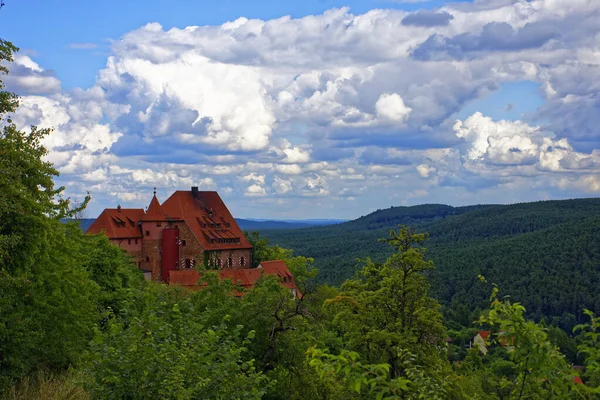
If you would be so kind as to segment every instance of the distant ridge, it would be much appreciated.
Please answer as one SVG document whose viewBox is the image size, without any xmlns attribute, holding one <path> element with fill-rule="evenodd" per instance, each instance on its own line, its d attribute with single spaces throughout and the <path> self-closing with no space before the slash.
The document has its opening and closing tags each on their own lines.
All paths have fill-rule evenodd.
<svg viewBox="0 0 600 400">
<path fill-rule="evenodd" d="M 318 281 L 338 285 L 355 273 L 359 264 L 356 260 L 368 257 L 381 262 L 391 254 L 391 248 L 377 239 L 386 237 L 399 224 L 414 226 L 418 231 L 429 233 L 430 239 L 425 243 L 428 257 L 435 262 L 436 268 L 431 274 L 432 292 L 444 304 L 461 303 L 470 309 L 486 306 L 491 288 L 479 282 L 478 275 L 484 275 L 488 282 L 498 284 L 502 293 L 522 303 L 533 316 L 540 318 L 544 316 L 581 322 L 583 308 L 600 311 L 600 198 L 544 201 L 506 205 L 479 205 L 462 207 L 434 204 L 406 207 L 394 207 L 374 212 L 351 221 L 335 225 L 294 230 L 272 230 L 261 232 L 274 244 L 293 249 L 294 254 L 313 257 L 319 270 Z"/>
</svg>

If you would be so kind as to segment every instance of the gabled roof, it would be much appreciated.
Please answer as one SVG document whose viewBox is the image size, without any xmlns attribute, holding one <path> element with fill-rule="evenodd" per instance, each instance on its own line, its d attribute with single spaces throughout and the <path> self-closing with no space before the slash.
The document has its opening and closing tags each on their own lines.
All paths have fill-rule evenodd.
<svg viewBox="0 0 600 400">
<path fill-rule="evenodd" d="M 117 208 L 115 209 L 105 209 L 86 231 L 86 233 L 95 234 L 103 232 L 111 239 L 134 238 L 141 238 L 142 234 L 141 230 L 136 223 L 144 216 L 144 209 L 131 209 Z"/>
<path fill-rule="evenodd" d="M 290 289 L 296 289 L 296 294 L 300 297 L 302 297 L 297 288 L 294 282 L 293 276 L 283 261 L 278 260 L 276 261 L 268 261 L 262 262 L 258 268 L 238 269 L 224 269 L 219 271 L 219 276 L 221 280 L 226 279 L 230 279 L 234 285 L 238 285 L 248 289 L 253 287 L 263 274 L 268 275 L 275 275 L 279 277 L 283 286 Z M 193 288 L 198 288 L 197 284 L 201 277 L 197 270 L 192 269 L 190 270 L 175 270 L 169 271 L 169 279 L 170 283 Z"/>
<path fill-rule="evenodd" d="M 226 279 L 231 279 L 232 284 L 241 286 L 247 289 L 251 288 L 256 283 L 263 273 L 262 269 L 255 268 L 251 269 L 235 269 L 219 270 L 219 277 L 221 280 Z M 197 270 L 192 269 L 188 270 L 175 270 L 169 271 L 169 283 L 190 287 L 196 286 L 201 276 Z"/>
<path fill-rule="evenodd" d="M 282 285 L 290 289 L 297 289 L 293 275 L 283 260 L 273 260 L 271 261 L 263 261 L 259 264 L 258 269 L 264 269 L 266 275 L 275 275 L 282 281 Z"/>
<path fill-rule="evenodd" d="M 478 333 L 481 337 L 483 340 L 487 340 L 489 336 L 491 333 L 491 331 L 478 331 Z"/>
<path fill-rule="evenodd" d="M 248 241 L 216 191 L 197 191 L 197 197 L 190 191 L 177 191 L 161 205 L 163 213 L 173 220 L 184 220 L 187 225 L 205 250 L 227 250 L 253 248 Z"/>
<path fill-rule="evenodd" d="M 145 214 L 141 220 L 146 221 L 162 221 L 167 219 L 157 198 L 155 193 L 151 201 Z"/>
</svg>

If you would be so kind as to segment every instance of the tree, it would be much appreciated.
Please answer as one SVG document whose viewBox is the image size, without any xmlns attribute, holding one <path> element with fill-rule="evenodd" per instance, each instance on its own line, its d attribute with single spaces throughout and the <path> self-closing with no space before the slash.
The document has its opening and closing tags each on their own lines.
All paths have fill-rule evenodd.
<svg viewBox="0 0 600 400">
<path fill-rule="evenodd" d="M 41 368 L 62 369 L 74 362 L 85 349 L 93 332 L 94 325 L 100 316 L 98 306 L 99 285 L 90 277 L 90 272 L 82 266 L 85 262 L 85 243 L 81 231 L 73 224 L 61 224 L 60 219 L 76 213 L 86 205 L 87 199 L 77 209 L 70 208 L 69 199 L 62 199 L 63 187 L 55 188 L 54 179 L 59 173 L 50 163 L 43 160 L 47 151 L 40 142 L 51 130 L 32 127 L 29 133 L 18 129 L 7 114 L 17 110 L 18 99 L 15 94 L 0 90 L 0 119 L 3 125 L 0 134 L 0 294 L 0 393 L 13 381 Z M 10 62 L 17 47 L 0 39 L 0 62 Z M 0 76 L 9 72 L 5 64 L 0 63 Z M 0 89 L 4 88 L 0 79 Z"/>
<path fill-rule="evenodd" d="M 279 245 L 269 246 L 269 238 L 261 238 L 259 232 L 254 232 L 250 233 L 245 231 L 245 235 L 253 247 L 253 267 L 257 268 L 261 261 L 278 260 L 283 260 L 290 270 L 300 291 L 305 294 L 308 289 L 307 283 L 317 276 L 318 271 L 314 266 L 314 259 L 309 257 L 297 256 L 293 256 L 293 250 L 280 247 Z"/>
<path fill-rule="evenodd" d="M 487 326 L 493 331 L 492 339 L 489 344 L 495 344 L 507 348 L 507 357 L 510 362 L 503 363 L 503 368 L 499 368 L 498 362 L 491 364 L 496 366 L 495 376 L 503 380 L 502 387 L 508 391 L 511 399 L 550 398 L 586 398 L 583 391 L 574 384 L 575 371 L 570 368 L 564 357 L 548 338 L 547 331 L 542 326 L 524 318 L 525 308 L 518 303 L 512 303 L 506 299 L 501 302 L 498 298 L 498 289 L 494 287 L 491 298 L 491 307 L 486 315 L 481 316 L 479 323 Z"/>
<path fill-rule="evenodd" d="M 433 268 L 433 263 L 424 260 L 424 249 L 415 246 L 424 242 L 426 236 L 401 225 L 398 232 L 392 231 L 386 241 L 398 251 L 383 264 L 375 263 L 368 258 L 360 273 L 358 279 L 346 281 L 343 285 L 339 296 L 327 302 L 338 311 L 334 321 L 335 328 L 339 331 L 348 350 L 355 351 L 370 364 L 390 364 L 390 378 L 396 379 L 407 375 L 407 368 L 403 361 L 408 351 L 414 359 L 414 364 L 421 367 L 424 372 L 435 379 L 440 379 L 448 368 L 443 341 L 446 337 L 437 302 L 427 296 L 428 284 L 423 272 Z"/>
<path fill-rule="evenodd" d="M 159 284 L 150 284 L 145 291 L 145 307 L 141 314 L 125 324 L 115 316 L 109 316 L 107 330 L 97 331 L 83 365 L 84 384 L 93 398 L 104 399 L 124 398 L 131 399 L 175 399 L 179 400 L 203 398 L 228 399 L 260 399 L 270 386 L 267 378 L 255 369 L 255 363 L 247 348 L 255 336 L 253 331 L 245 332 L 236 320 L 225 314 L 217 326 L 206 325 L 206 313 L 197 308 L 202 305 L 195 301 L 183 289 Z"/>
</svg>

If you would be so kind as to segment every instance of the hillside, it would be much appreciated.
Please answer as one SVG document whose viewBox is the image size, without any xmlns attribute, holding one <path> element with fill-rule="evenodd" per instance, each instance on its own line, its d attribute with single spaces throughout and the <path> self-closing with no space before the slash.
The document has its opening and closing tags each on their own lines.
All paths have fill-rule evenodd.
<svg viewBox="0 0 600 400">
<path fill-rule="evenodd" d="M 412 225 L 420 231 L 429 232 L 430 238 L 426 244 L 429 256 L 438 268 L 431 275 L 433 294 L 446 305 L 460 302 L 472 307 L 483 306 L 490 293 L 490 287 L 482 284 L 477 278 L 478 273 L 484 275 L 488 281 L 499 285 L 503 294 L 523 303 L 534 316 L 557 316 L 566 319 L 579 319 L 584 307 L 600 311 L 600 294 L 596 291 L 600 280 L 600 199 L 561 200 L 507 205 L 485 205 L 465 207 L 454 207 L 443 205 L 426 205 L 410 207 L 396 207 L 378 211 L 349 222 L 331 226 L 285 231 L 264 231 L 263 235 L 269 238 L 272 244 L 294 249 L 295 254 L 314 257 L 320 281 L 338 285 L 353 275 L 358 265 L 357 259 L 369 257 L 382 262 L 392 251 L 386 244 L 376 242 L 399 224 Z"/>
</svg>

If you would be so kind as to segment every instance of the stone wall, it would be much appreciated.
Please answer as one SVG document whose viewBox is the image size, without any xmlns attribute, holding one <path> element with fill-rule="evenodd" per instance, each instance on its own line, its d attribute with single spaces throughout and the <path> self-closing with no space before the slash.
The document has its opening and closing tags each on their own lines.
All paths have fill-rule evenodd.
<svg viewBox="0 0 600 400">
<path fill-rule="evenodd" d="M 152 280 L 161 280 L 162 263 L 161 250 L 162 231 L 167 224 L 164 222 L 144 221 L 142 224 L 142 232 L 143 236 L 142 247 L 142 260 L 141 269 L 150 270 L 152 273 Z"/>
</svg>

